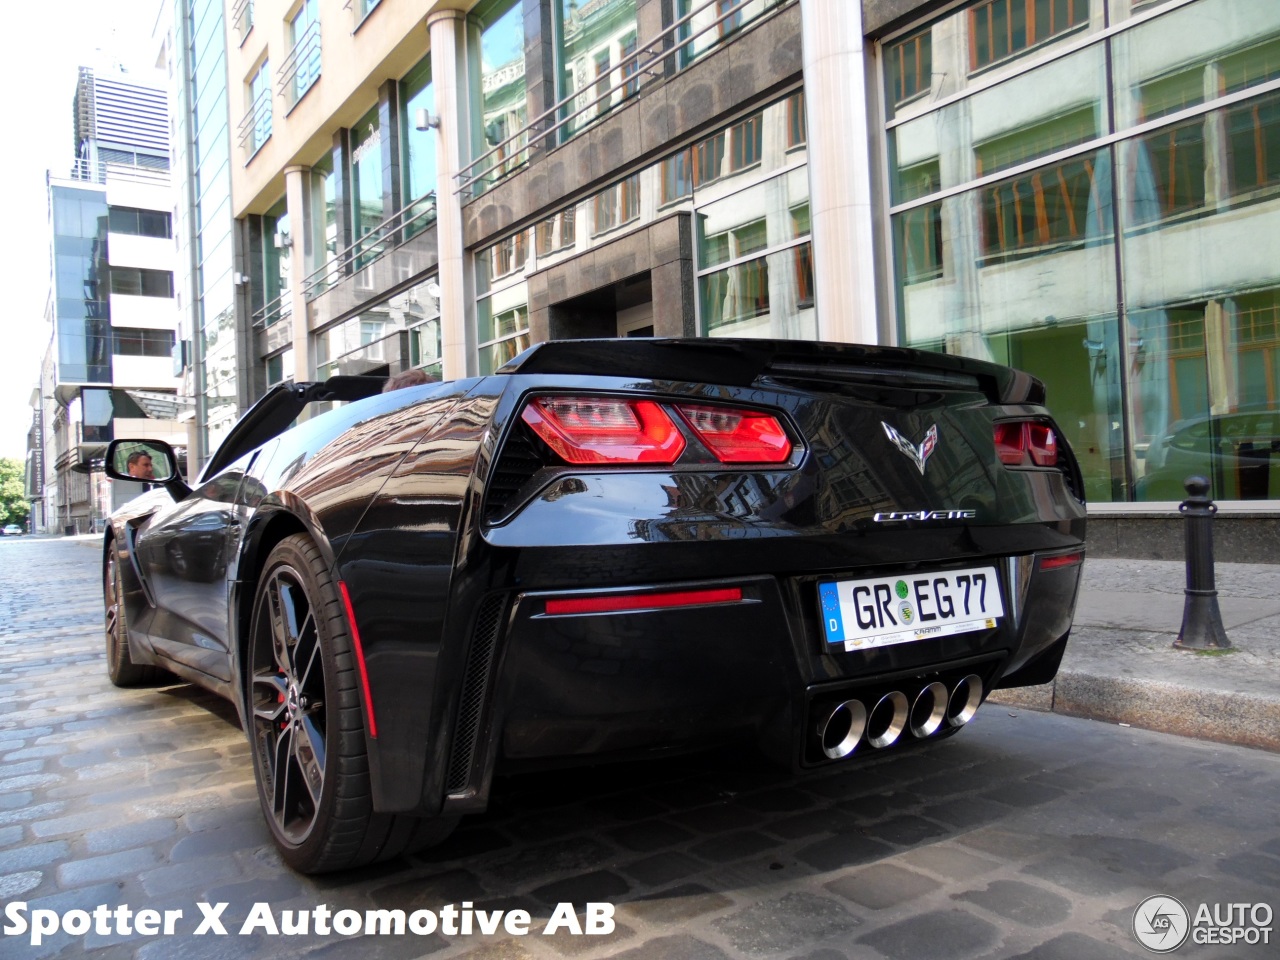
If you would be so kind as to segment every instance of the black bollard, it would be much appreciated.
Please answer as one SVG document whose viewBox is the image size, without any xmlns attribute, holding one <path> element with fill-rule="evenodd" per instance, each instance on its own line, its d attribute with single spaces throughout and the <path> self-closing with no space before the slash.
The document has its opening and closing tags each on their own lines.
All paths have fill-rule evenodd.
<svg viewBox="0 0 1280 960">
<path fill-rule="evenodd" d="M 1183 483 L 1189 497 L 1180 504 L 1179 510 L 1185 516 L 1186 578 L 1184 613 L 1180 633 L 1173 646 L 1178 649 L 1201 650 L 1227 649 L 1232 646 L 1226 635 L 1219 607 L 1215 582 L 1212 524 L 1217 508 L 1208 495 L 1210 481 L 1201 476 L 1191 476 Z"/>
</svg>

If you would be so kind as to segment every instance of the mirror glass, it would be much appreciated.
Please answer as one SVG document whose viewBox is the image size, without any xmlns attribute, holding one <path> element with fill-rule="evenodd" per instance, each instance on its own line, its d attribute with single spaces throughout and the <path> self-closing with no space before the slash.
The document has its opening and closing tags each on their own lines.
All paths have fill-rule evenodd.
<svg viewBox="0 0 1280 960">
<path fill-rule="evenodd" d="M 143 441 L 127 441 L 120 443 L 115 447 L 111 466 L 119 475 L 142 482 L 165 482 L 174 476 L 174 464 L 168 451 Z"/>
</svg>

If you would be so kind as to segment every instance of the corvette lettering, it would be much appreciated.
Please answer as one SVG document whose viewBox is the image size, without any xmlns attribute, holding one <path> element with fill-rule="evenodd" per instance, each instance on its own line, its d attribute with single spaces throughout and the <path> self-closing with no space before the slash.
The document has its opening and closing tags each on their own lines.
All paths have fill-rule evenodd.
<svg viewBox="0 0 1280 960">
<path fill-rule="evenodd" d="M 883 523 L 891 522 L 969 519 L 976 519 L 976 510 L 921 510 L 917 511 L 903 511 L 877 512 L 873 517 L 874 522 Z"/>
</svg>

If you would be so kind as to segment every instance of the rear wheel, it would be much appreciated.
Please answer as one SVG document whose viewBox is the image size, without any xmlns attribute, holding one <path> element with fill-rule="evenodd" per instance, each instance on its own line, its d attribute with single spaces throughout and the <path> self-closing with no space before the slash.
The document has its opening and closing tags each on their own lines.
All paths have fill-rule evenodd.
<svg viewBox="0 0 1280 960">
<path fill-rule="evenodd" d="M 132 661 L 128 640 L 128 630 L 123 587 L 114 543 L 109 545 L 104 570 L 104 596 L 106 655 L 109 678 L 114 685 L 121 687 L 129 687 L 153 683 L 161 677 L 161 671 L 153 666 L 136 664 Z"/>
<path fill-rule="evenodd" d="M 349 630 L 336 583 L 314 543 L 301 533 L 282 540 L 269 555 L 256 595 L 249 644 L 249 671 L 252 751 L 261 806 L 282 856 L 291 867 L 307 874 L 355 867 L 400 856 L 444 839 L 456 821 L 383 814 L 373 812 L 356 665 Z"/>
</svg>

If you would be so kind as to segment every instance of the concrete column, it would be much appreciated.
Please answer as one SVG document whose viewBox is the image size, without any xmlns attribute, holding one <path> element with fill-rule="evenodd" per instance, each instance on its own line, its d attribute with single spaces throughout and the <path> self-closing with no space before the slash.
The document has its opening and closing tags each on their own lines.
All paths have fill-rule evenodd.
<svg viewBox="0 0 1280 960">
<path fill-rule="evenodd" d="M 822 340 L 875 343 L 880 340 L 876 306 L 875 242 L 873 229 L 871 155 L 867 114 L 869 106 L 861 3 L 801 0 L 804 87 L 807 117 L 811 220 L 819 336 Z"/>
<path fill-rule="evenodd" d="M 306 188 L 305 183 L 310 171 L 309 167 L 292 165 L 285 168 L 286 207 L 289 213 L 291 253 L 290 285 L 287 293 L 291 306 L 294 359 L 293 379 L 296 383 L 314 379 L 311 344 L 308 327 L 306 301 L 303 295 L 303 281 L 306 275 L 304 249 L 304 238 L 310 228 L 309 213 L 305 205 Z"/>
<path fill-rule="evenodd" d="M 464 164 L 469 140 L 468 130 L 470 113 L 464 71 L 466 34 L 464 13 L 454 10 L 439 10 L 427 17 L 430 36 L 431 70 L 440 122 L 437 161 L 437 225 L 441 328 L 442 373 L 445 380 L 467 376 L 469 359 L 467 318 L 472 306 L 468 301 L 464 257 L 462 199 L 456 192 L 457 183 L 455 176 Z"/>
</svg>

